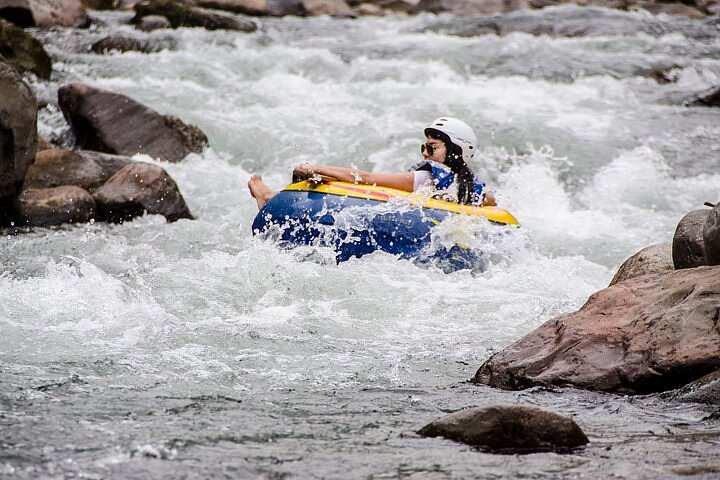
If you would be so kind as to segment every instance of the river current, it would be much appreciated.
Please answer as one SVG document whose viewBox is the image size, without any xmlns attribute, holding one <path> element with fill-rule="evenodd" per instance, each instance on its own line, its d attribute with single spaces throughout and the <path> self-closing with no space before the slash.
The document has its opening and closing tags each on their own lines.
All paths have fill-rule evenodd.
<svg viewBox="0 0 720 480">
<path fill-rule="evenodd" d="M 255 34 L 183 29 L 145 34 L 159 50 L 154 53 L 87 54 L 86 46 L 111 32 L 136 35 L 123 14 L 96 14 L 98 25 L 88 30 L 36 32 L 53 57 L 55 69 L 51 83 L 32 82 L 41 100 L 50 104 L 39 112 L 39 132 L 58 145 L 72 145 L 71 134 L 54 104 L 57 87 L 74 80 L 121 93 L 198 126 L 209 136 L 211 148 L 178 164 L 159 163 L 176 180 L 196 219 L 167 224 L 161 216 L 146 216 L 121 225 L 90 224 L 37 229 L 0 240 L 0 478 L 52 478 L 429 478 L 716 478 L 720 469 L 720 425 L 712 407 L 650 396 L 630 397 L 559 388 L 506 392 L 467 383 L 485 359 L 549 319 L 579 308 L 590 294 L 605 287 L 622 261 L 646 245 L 671 241 L 676 222 L 689 211 L 719 200 L 720 113 L 716 109 L 684 106 L 682 100 L 720 82 L 720 22 L 591 9 L 562 8 L 502 17 L 509 25 L 549 24 L 602 25 L 609 31 L 571 37 L 511 33 L 459 36 L 470 21 L 427 15 L 409 18 L 265 19 Z M 403 171 L 420 159 L 421 129 L 439 115 L 454 115 L 474 126 L 480 143 L 474 169 L 523 227 L 486 244 L 493 260 L 481 270 L 451 272 L 378 253 L 336 265 L 332 252 L 310 247 L 288 251 L 250 233 L 257 207 L 245 188 L 250 175 L 258 172 L 275 189 L 289 183 L 292 166 L 304 162 L 353 166 L 374 171 Z M 524 402 L 571 415 L 591 439 L 589 446 L 568 454 L 494 455 L 446 440 L 422 438 L 413 433 L 429 422 L 461 407 Z M 642 73 L 648 69 L 675 66 L 676 83 L 660 84 Z M 463 225 L 445 231 L 450 239 Z"/>
</svg>

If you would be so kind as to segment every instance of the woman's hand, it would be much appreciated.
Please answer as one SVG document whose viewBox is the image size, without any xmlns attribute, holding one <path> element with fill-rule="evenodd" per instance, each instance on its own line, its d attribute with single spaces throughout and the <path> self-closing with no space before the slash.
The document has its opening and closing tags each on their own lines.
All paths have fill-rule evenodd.
<svg viewBox="0 0 720 480">
<path fill-rule="evenodd" d="M 298 182 L 304 180 L 310 179 L 314 176 L 315 172 L 314 171 L 314 167 L 308 163 L 304 163 L 299 165 L 293 169 L 293 173 L 292 178 L 293 183 Z"/>
</svg>

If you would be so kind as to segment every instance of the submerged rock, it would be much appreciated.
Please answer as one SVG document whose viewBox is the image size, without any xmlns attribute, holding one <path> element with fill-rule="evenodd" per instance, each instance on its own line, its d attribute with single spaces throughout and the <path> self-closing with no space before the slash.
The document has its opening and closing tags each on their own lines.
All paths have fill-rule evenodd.
<svg viewBox="0 0 720 480">
<path fill-rule="evenodd" d="M 172 27 L 201 27 L 209 30 L 222 29 L 250 32 L 257 30 L 257 24 L 251 20 L 232 13 L 194 6 L 189 0 L 151 0 L 135 5 L 136 15 L 132 22 L 137 24 L 142 17 L 150 15 L 160 15 L 167 18 Z"/>
<path fill-rule="evenodd" d="M 123 222 L 146 213 L 163 215 L 170 222 L 182 219 L 189 219 L 193 218 L 176 184 L 164 170 L 158 166 L 142 162 L 133 162 L 120 170 L 115 174 L 102 186 L 93 193 L 93 197 L 97 205 L 97 216 L 99 220 L 114 222 Z"/>
<path fill-rule="evenodd" d="M 720 201 L 708 214 L 705 224 L 702 231 L 705 257 L 705 261 L 707 265 L 720 265 Z"/>
<path fill-rule="evenodd" d="M 720 86 L 716 86 L 718 87 L 713 87 L 697 94 L 685 100 L 684 104 L 688 106 L 695 106 L 716 107 L 720 106 Z"/>
<path fill-rule="evenodd" d="M 677 226 L 673 237 L 672 250 L 672 260 L 675 269 L 691 268 L 706 265 L 705 252 L 703 236 L 703 228 L 708 217 L 709 210 L 694 210 L 685 215 L 680 221 Z"/>
<path fill-rule="evenodd" d="M 18 197 L 17 208 L 20 224 L 30 226 L 52 226 L 67 223 L 84 223 L 95 217 L 95 202 L 87 191 L 79 187 L 66 185 L 58 187 L 26 190 Z"/>
<path fill-rule="evenodd" d="M 143 39 L 127 36 L 107 36 L 93 43 L 90 47 L 90 51 L 94 53 L 106 53 L 112 51 L 126 52 L 129 51 L 136 51 L 144 53 L 150 53 L 152 50 L 147 39 Z"/>
<path fill-rule="evenodd" d="M 6 63 L 0 61 L 0 198 L 14 196 L 18 193 L 28 168 L 32 163 L 35 157 L 37 142 L 37 103 L 35 95 L 13 67 Z"/>
<path fill-rule="evenodd" d="M 21 72 L 31 72 L 40 78 L 45 79 L 49 79 L 52 71 L 52 62 L 41 43 L 31 35 L 10 22 L 0 18 L 0 54 L 11 64 Z"/>
<path fill-rule="evenodd" d="M 674 270 L 670 244 L 658 244 L 643 248 L 625 261 L 619 268 L 609 285 L 609 287 L 625 280 L 647 274 L 668 272 Z"/>
<path fill-rule="evenodd" d="M 572 386 L 585 389 L 632 394 L 660 392 L 684 385 L 720 367 L 720 331 L 717 326 L 720 315 L 720 267 L 700 267 L 661 274 L 646 275 L 627 280 L 593 294 L 580 310 L 549 321 L 506 349 L 490 358 L 476 373 L 475 382 L 512 391 L 538 385 L 549 386 Z"/>
<path fill-rule="evenodd" d="M 141 30 L 146 32 L 161 29 L 169 28 L 172 26 L 169 20 L 165 17 L 161 15 L 148 15 L 140 18 L 136 23 L 136 27 Z"/>
<path fill-rule="evenodd" d="M 440 436 L 495 452 L 516 453 L 529 453 L 541 451 L 564 451 L 587 444 L 588 440 L 584 433 L 571 418 L 560 414 L 533 406 L 523 405 L 496 405 L 496 406 L 472 408 L 453 413 L 430 423 L 417 432 L 421 435 L 431 437 Z"/>
<path fill-rule="evenodd" d="M 165 161 L 176 162 L 181 160 L 190 153 L 200 153 L 207 144 L 207 137 L 196 127 L 185 124 L 175 117 L 161 115 L 155 111 L 123 95 L 98 89 L 87 85 L 76 83 L 62 86 L 58 92 L 59 103 L 65 117 L 72 128 L 80 148 L 130 156 L 140 153 Z"/>
</svg>

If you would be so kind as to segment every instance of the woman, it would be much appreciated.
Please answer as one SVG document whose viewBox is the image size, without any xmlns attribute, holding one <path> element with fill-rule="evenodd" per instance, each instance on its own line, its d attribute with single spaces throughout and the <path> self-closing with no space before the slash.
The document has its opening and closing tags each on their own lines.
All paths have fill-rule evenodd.
<svg viewBox="0 0 720 480">
<path fill-rule="evenodd" d="M 431 185 L 438 190 L 443 198 L 460 203 L 488 206 L 496 205 L 494 196 L 485 191 L 485 184 L 477 180 L 467 164 L 475 154 L 477 140 L 473 131 L 468 125 L 457 119 L 449 117 L 440 117 L 431 123 L 424 131 L 426 138 L 421 150 L 424 160 L 412 167 L 410 172 L 394 173 L 372 173 L 350 168 L 330 166 L 315 166 L 308 164 L 303 164 L 295 168 L 293 175 L 294 180 L 327 177 L 345 182 L 383 186 L 412 192 L 425 185 Z M 256 200 L 260 208 L 277 193 L 268 187 L 259 176 L 253 175 L 248 184 L 251 194 Z"/>
</svg>

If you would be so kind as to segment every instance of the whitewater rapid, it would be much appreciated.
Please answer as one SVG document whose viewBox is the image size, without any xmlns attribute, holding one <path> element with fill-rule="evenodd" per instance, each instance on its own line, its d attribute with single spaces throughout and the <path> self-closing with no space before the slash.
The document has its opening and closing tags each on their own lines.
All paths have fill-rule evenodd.
<svg viewBox="0 0 720 480">
<path fill-rule="evenodd" d="M 720 35 L 714 22 L 598 10 L 552 9 L 535 17 L 568 12 L 588 24 L 600 15 L 637 31 L 620 35 L 560 38 L 522 33 L 460 37 L 447 33 L 448 17 L 263 19 L 261 29 L 252 34 L 184 29 L 146 34 L 163 49 L 155 53 L 86 54 L 85 46 L 110 32 L 136 34 L 120 14 L 97 14 L 103 25 L 84 31 L 38 32 L 55 61 L 51 83 L 32 82 L 45 106 L 39 113 L 39 132 L 57 145 L 71 146 L 73 137 L 53 101 L 58 86 L 76 81 L 118 92 L 200 127 L 210 138 L 210 148 L 177 164 L 159 163 L 177 182 L 196 219 L 167 224 L 161 216 L 147 216 L 121 225 L 91 224 L 42 229 L 0 239 L 0 281 L 0 474 L 9 478 L 208 478 L 459 478 L 486 477 L 573 478 L 615 474 L 621 478 L 675 476 L 678 469 L 707 465 L 720 438 L 707 406 L 671 403 L 653 396 L 632 398 L 571 390 L 502 392 L 466 383 L 485 359 L 547 320 L 580 307 L 590 294 L 606 286 L 621 261 L 648 244 L 670 242 L 676 223 L 686 212 L 718 199 L 720 116 L 714 109 L 684 107 L 681 99 L 720 82 Z M 304 162 L 344 165 L 375 171 L 403 171 L 418 160 L 423 127 L 439 115 L 455 115 L 473 126 L 480 142 L 475 171 L 523 226 L 490 246 L 494 255 L 485 272 L 445 272 L 380 253 L 336 265 L 332 252 L 310 247 L 287 251 L 250 233 L 257 208 L 245 185 L 254 172 L 276 189 L 289 183 L 292 166 Z M 413 432 L 449 410 L 501 402 L 532 403 L 572 415 L 592 440 L 584 450 L 567 455 L 495 456 L 444 440 L 418 438 Z M 678 83 L 660 85 L 641 73 L 642 69 L 679 64 Z"/>
</svg>

